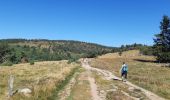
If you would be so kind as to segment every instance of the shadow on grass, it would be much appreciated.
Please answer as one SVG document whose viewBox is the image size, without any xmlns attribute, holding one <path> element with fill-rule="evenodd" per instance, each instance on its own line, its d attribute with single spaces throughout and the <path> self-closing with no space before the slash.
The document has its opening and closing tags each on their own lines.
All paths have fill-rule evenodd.
<svg viewBox="0 0 170 100">
<path fill-rule="evenodd" d="M 158 63 L 158 62 L 154 60 L 150 60 L 138 59 L 133 59 L 133 60 L 141 62 L 149 62 L 154 63 Z"/>
<path fill-rule="evenodd" d="M 148 62 L 153 63 L 160 64 L 161 67 L 165 67 L 170 68 L 170 63 L 161 63 L 157 61 L 153 60 L 149 60 L 137 59 L 133 59 L 133 60 L 141 62 Z"/>
</svg>

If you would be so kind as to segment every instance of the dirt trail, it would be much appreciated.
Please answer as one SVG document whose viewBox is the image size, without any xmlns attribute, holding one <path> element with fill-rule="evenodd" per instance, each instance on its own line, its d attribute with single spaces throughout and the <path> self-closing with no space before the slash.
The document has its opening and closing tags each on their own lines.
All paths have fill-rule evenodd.
<svg viewBox="0 0 170 100">
<path fill-rule="evenodd" d="M 95 83 L 95 82 L 94 78 L 90 77 L 88 77 L 89 83 L 90 83 L 91 91 L 92 96 L 93 100 L 100 100 L 102 99 L 98 96 L 97 85 Z"/>
<path fill-rule="evenodd" d="M 86 69 L 88 74 L 88 79 L 90 84 L 92 99 L 95 100 L 102 100 L 98 94 L 97 87 L 96 82 L 95 84 L 95 79 L 94 78 L 90 76 L 91 71 L 91 67 L 89 65 L 86 61 L 82 61 L 82 67 Z"/>
<path fill-rule="evenodd" d="M 104 74 L 102 75 L 106 78 L 104 79 L 110 80 L 114 80 L 112 79 L 117 80 L 123 80 L 121 78 L 117 77 L 110 72 L 109 71 L 96 68 L 91 67 L 88 62 L 90 61 L 87 59 L 86 59 L 82 61 L 82 67 L 89 71 L 96 71 L 102 74 Z M 134 87 L 133 88 L 141 90 L 150 100 L 165 100 L 165 99 L 147 90 L 136 85 L 132 84 L 132 83 L 127 81 L 127 82 L 124 83 L 126 84 L 130 87 Z M 97 90 L 96 85 L 93 81 L 95 80 L 91 80 L 92 82 L 91 86 L 93 98 L 99 98 L 99 96 L 97 94 Z M 93 99 L 96 100 L 102 100 L 100 99 Z"/>
</svg>

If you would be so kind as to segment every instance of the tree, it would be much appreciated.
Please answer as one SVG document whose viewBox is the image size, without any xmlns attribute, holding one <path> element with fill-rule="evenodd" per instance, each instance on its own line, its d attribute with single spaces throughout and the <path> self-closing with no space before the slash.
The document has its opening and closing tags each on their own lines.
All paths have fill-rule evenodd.
<svg viewBox="0 0 170 100">
<path fill-rule="evenodd" d="M 9 46 L 7 43 L 3 42 L 1 43 L 0 44 L 0 63 L 1 63 L 5 62 L 8 58 L 7 59 L 7 55 L 10 51 Z"/>
<path fill-rule="evenodd" d="M 170 20 L 168 16 L 163 16 L 163 20 L 159 23 L 161 24 L 160 27 L 161 32 L 160 33 L 155 35 L 156 39 L 155 37 L 154 42 L 155 43 L 153 47 L 154 49 L 154 55 L 158 58 L 156 59 L 160 62 L 170 62 Z"/>
</svg>

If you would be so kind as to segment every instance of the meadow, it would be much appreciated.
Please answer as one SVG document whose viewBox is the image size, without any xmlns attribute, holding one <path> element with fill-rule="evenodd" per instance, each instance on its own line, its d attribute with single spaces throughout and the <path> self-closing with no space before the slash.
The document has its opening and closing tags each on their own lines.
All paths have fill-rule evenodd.
<svg viewBox="0 0 170 100">
<path fill-rule="evenodd" d="M 123 52 L 121 56 L 117 53 L 110 53 L 99 57 L 92 60 L 91 65 L 94 67 L 111 71 L 111 72 L 120 77 L 120 69 L 123 61 L 127 63 L 129 67 L 128 80 L 133 83 L 139 86 L 155 93 L 162 97 L 169 99 L 170 99 L 170 68 L 166 67 L 162 67 L 163 64 L 155 63 L 155 57 L 151 56 L 149 56 L 141 55 L 138 50 L 133 50 L 129 51 Z"/>
<path fill-rule="evenodd" d="M 13 75 L 14 77 L 14 91 L 20 89 L 24 88 L 28 88 L 32 90 L 32 93 L 28 96 L 26 96 L 20 93 L 17 93 L 10 98 L 13 100 L 46 100 L 52 98 L 50 97 L 55 98 L 52 96 L 57 96 L 58 91 L 59 91 L 64 87 L 63 84 L 67 85 L 66 84 L 69 80 L 70 79 L 72 74 L 74 74 L 76 68 L 78 68 L 79 64 L 74 63 L 68 64 L 66 60 L 62 60 L 64 61 L 51 61 L 37 62 L 36 61 L 34 65 L 30 65 L 29 63 L 21 64 L 16 64 L 12 66 L 1 66 L 0 69 L 0 98 L 1 100 L 5 100 L 7 98 L 8 90 L 8 80 L 10 75 Z"/>
</svg>

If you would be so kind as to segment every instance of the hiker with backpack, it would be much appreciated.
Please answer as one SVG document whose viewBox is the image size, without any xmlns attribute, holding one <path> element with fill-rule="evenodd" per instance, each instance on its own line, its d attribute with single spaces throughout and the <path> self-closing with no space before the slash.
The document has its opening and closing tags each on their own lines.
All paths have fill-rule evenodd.
<svg viewBox="0 0 170 100">
<path fill-rule="evenodd" d="M 127 79 L 128 67 L 127 65 L 124 61 L 123 64 L 120 71 L 121 71 L 121 75 L 123 83 L 124 81 L 125 83 Z"/>
</svg>

